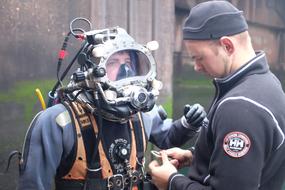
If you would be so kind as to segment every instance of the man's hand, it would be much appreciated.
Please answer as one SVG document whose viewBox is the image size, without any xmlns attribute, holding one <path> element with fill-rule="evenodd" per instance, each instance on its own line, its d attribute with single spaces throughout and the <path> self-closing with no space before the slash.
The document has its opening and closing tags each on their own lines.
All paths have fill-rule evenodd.
<svg viewBox="0 0 285 190">
<path fill-rule="evenodd" d="M 181 168 L 190 166 L 192 164 L 193 156 L 191 151 L 189 150 L 185 150 L 176 147 L 168 149 L 165 151 L 168 157 L 172 158 L 172 160 L 170 161 L 177 169 L 181 169 Z"/>
<path fill-rule="evenodd" d="M 161 151 L 160 154 L 161 152 L 162 165 L 159 165 L 159 164 L 156 160 L 152 161 L 149 165 L 150 173 L 152 177 L 152 183 L 160 190 L 166 190 L 168 186 L 168 180 L 169 178 L 172 174 L 177 172 L 177 169 L 171 163 L 168 159 L 168 157 L 165 151 Z"/>
<path fill-rule="evenodd" d="M 204 107 L 199 104 L 195 104 L 191 106 L 188 103 L 184 108 L 184 116 L 186 120 L 189 125 L 195 128 L 198 128 L 202 126 L 203 121 L 206 117 L 207 114 L 206 113 L 204 109 Z"/>
</svg>

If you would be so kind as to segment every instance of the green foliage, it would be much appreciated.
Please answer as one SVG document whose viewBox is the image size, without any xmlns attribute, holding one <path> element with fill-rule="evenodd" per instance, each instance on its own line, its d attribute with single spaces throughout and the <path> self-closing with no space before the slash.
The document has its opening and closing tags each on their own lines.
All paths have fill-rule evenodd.
<svg viewBox="0 0 285 190">
<path fill-rule="evenodd" d="M 173 115 L 173 108 L 172 104 L 173 106 L 172 98 L 171 97 L 167 97 L 166 102 L 162 105 L 165 110 L 167 113 L 168 117 L 170 117 L 170 119 Z"/>
<path fill-rule="evenodd" d="M 212 88 L 213 84 L 212 85 L 211 80 L 205 79 L 196 79 L 196 80 L 184 78 L 177 78 L 174 80 L 174 84 L 186 87 L 188 86 L 189 87 L 201 87 L 201 86 L 205 88 L 205 87 Z"/>
<path fill-rule="evenodd" d="M 21 81 L 16 83 L 12 88 L 7 91 L 3 92 L 4 91 L 0 92 L 0 103 L 8 103 L 12 102 L 20 105 L 24 107 L 24 117 L 25 123 L 30 121 L 34 114 L 40 110 L 41 110 L 41 107 L 38 107 L 35 111 L 34 109 L 37 104 L 39 101 L 35 93 L 35 89 L 38 88 L 40 89 L 44 97 L 44 99 L 47 99 L 47 95 L 48 93 L 52 88 L 56 81 L 52 80 L 39 80 L 37 81 Z"/>
</svg>

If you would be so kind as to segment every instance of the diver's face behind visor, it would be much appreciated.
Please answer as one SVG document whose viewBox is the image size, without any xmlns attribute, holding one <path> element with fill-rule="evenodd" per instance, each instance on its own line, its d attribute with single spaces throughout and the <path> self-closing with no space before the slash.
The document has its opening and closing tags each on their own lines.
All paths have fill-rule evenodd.
<svg viewBox="0 0 285 190">
<path fill-rule="evenodd" d="M 148 60 L 144 54 L 138 51 L 134 50 L 123 50 L 115 53 L 110 56 L 106 63 L 106 72 L 107 78 L 111 81 L 117 81 L 131 77 L 142 76 L 146 75 L 149 72 L 150 68 L 150 64 Z"/>
<path fill-rule="evenodd" d="M 101 102 L 101 106 L 104 111 L 105 117 L 107 120 L 120 121 L 124 121 L 134 113 L 138 111 L 150 111 L 155 104 L 155 100 L 158 94 L 158 90 L 153 84 L 155 80 L 155 68 L 153 64 L 151 64 L 151 59 L 146 54 L 141 51 L 137 49 L 124 49 L 122 50 L 115 51 L 108 56 L 106 60 L 103 61 L 101 65 L 105 67 L 106 73 L 105 78 L 106 84 L 108 84 L 111 88 L 104 89 L 102 93 L 102 97 L 105 101 Z"/>
<path fill-rule="evenodd" d="M 138 110 L 144 109 L 147 105 L 149 100 L 151 100 L 155 96 L 153 92 L 151 92 L 151 88 L 148 88 L 147 80 L 144 79 L 150 72 L 151 65 L 149 60 L 145 54 L 137 50 L 133 49 L 126 50 L 121 50 L 115 52 L 109 56 L 105 63 L 106 77 L 110 82 L 110 84 L 114 84 L 113 88 L 104 90 L 104 96 L 108 103 L 117 102 L 113 104 L 118 104 L 122 105 L 123 102 L 129 102 L 132 107 Z"/>
</svg>

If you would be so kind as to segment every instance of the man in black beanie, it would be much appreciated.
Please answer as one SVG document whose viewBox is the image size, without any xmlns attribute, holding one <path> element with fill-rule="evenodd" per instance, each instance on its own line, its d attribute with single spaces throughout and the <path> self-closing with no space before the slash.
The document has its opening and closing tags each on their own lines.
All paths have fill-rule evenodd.
<svg viewBox="0 0 285 190">
<path fill-rule="evenodd" d="M 227 1 L 207 1 L 192 8 L 183 28 L 183 35 L 186 47 L 194 62 L 195 71 L 204 73 L 212 78 L 216 89 L 215 97 L 208 113 L 209 125 L 202 128 L 200 135 L 195 146 L 195 151 L 184 150 L 177 148 L 161 151 L 162 161 L 161 165 L 156 161 L 151 162 L 149 166 L 153 183 L 160 189 L 183 190 L 213 189 L 218 190 L 281 190 L 285 175 L 285 97 L 280 81 L 272 74 L 267 63 L 265 53 L 261 51 L 255 52 L 252 46 L 247 24 L 242 12 Z M 188 164 L 190 168 L 188 177 L 178 173 L 177 169 Z M 168 157 L 173 158 L 170 162 Z"/>
</svg>

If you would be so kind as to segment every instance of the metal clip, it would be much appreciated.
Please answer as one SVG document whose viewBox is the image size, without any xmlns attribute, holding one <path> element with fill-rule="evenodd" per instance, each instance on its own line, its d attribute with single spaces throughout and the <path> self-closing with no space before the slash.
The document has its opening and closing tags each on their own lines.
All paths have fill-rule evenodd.
<svg viewBox="0 0 285 190">
<path fill-rule="evenodd" d="M 95 168 L 97 169 L 92 169 L 87 167 L 87 170 L 93 172 L 97 172 L 103 169 L 101 168 L 103 167 Z"/>
</svg>

